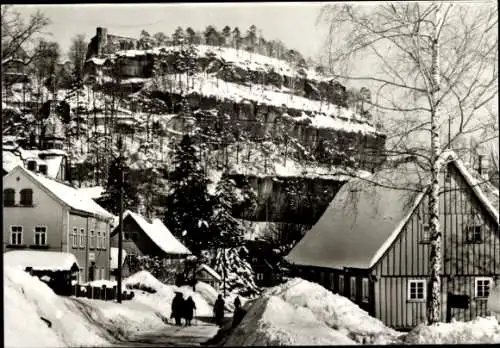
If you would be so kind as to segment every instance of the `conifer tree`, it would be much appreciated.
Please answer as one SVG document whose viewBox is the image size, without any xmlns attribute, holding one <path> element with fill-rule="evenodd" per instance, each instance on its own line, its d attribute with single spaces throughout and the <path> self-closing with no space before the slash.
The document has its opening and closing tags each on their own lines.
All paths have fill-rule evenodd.
<svg viewBox="0 0 500 348">
<path fill-rule="evenodd" d="M 180 238 L 195 255 L 199 255 L 201 250 L 205 248 L 210 244 L 212 237 L 209 221 L 212 214 L 212 208 L 213 204 L 212 199 L 207 190 L 207 185 L 209 181 L 205 176 L 197 154 L 195 146 L 191 137 L 186 134 L 182 139 L 181 143 L 176 146 L 173 162 L 174 170 L 169 173 L 170 191 L 166 199 L 166 211 L 164 221 L 167 227 L 171 230 L 173 234 Z"/>
<path fill-rule="evenodd" d="M 119 206 L 120 202 L 120 188 L 123 188 L 124 209 L 130 209 L 134 210 L 137 206 L 139 202 L 137 187 L 132 183 L 130 171 L 125 159 L 123 156 L 115 156 L 111 162 L 109 168 L 109 173 L 105 193 L 98 199 L 98 203 L 106 209 L 116 215 L 119 214 L 120 208 Z M 119 139 L 117 147 L 119 152 L 122 148 L 122 143 Z M 123 178 L 123 183 L 121 180 L 122 177 L 121 172 L 122 167 L 124 171 Z"/>
</svg>

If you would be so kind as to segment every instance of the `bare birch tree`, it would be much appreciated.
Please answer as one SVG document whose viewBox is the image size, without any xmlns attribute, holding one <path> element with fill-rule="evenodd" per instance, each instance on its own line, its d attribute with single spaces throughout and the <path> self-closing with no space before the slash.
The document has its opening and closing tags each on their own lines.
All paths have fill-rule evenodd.
<svg viewBox="0 0 500 348">
<path fill-rule="evenodd" d="M 325 6 L 320 16 L 329 26 L 326 55 L 332 77 L 352 83 L 361 81 L 372 90 L 372 100 L 367 102 L 382 120 L 387 131 L 387 154 L 413 154 L 425 163 L 430 170 L 430 202 L 429 207 L 431 238 L 431 253 L 430 287 L 427 309 L 428 323 L 440 322 L 441 305 L 440 301 L 441 281 L 441 230 L 439 222 L 439 188 L 440 155 L 458 135 L 491 130 L 498 136 L 496 122 L 481 118 L 481 112 L 486 106 L 497 103 L 498 73 L 496 64 L 498 59 L 497 9 L 495 3 L 464 4 L 401 2 L 371 5 L 335 4 Z M 363 61 L 370 68 L 368 77 L 350 73 L 355 69 L 360 70 Z"/>
<path fill-rule="evenodd" d="M 1 47 L 2 61 L 9 58 L 12 58 L 21 53 L 28 54 L 26 51 L 28 42 L 29 44 L 38 34 L 42 34 L 42 30 L 50 24 L 50 21 L 42 12 L 38 11 L 31 15 L 27 21 L 23 19 L 20 13 L 11 5 L 1 5 L 1 24 L 2 28 L 1 33 Z"/>
</svg>

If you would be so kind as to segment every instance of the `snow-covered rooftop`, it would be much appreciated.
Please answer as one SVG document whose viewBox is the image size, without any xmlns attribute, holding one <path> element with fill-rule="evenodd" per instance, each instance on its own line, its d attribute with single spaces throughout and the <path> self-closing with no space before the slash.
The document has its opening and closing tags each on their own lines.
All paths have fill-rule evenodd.
<svg viewBox="0 0 500 348">
<path fill-rule="evenodd" d="M 135 221 L 145 234 L 162 250 L 167 254 L 171 254 L 190 255 L 191 253 L 180 241 L 176 239 L 164 224 L 158 219 L 153 219 L 151 223 L 147 221 L 140 215 L 129 210 L 127 210 L 124 215 L 124 219 L 128 216 L 135 220 Z"/>
<path fill-rule="evenodd" d="M 54 180 L 48 177 L 36 174 L 20 166 L 18 166 L 7 175 L 14 175 L 20 172 L 31 178 L 53 194 L 56 198 L 73 209 L 83 211 L 106 219 L 110 219 L 114 216 L 100 206 L 90 198 L 73 187 Z"/>
<path fill-rule="evenodd" d="M 416 163 L 411 162 L 402 164 L 396 168 L 382 170 L 367 178 L 351 180 L 342 187 L 318 221 L 284 259 L 294 264 L 336 268 L 352 267 L 359 268 L 372 268 L 397 237 L 411 216 L 414 209 L 420 203 L 429 184 L 429 173 L 421 169 Z M 483 193 L 480 186 L 452 152 L 448 152 L 442 155 L 442 160 L 454 164 L 493 219 L 498 223 L 498 212 Z"/>
<path fill-rule="evenodd" d="M 73 254 L 64 252 L 45 251 L 15 250 L 4 253 L 4 265 L 19 268 L 23 270 L 30 266 L 33 270 L 42 271 L 70 271 L 72 268 L 78 270 L 79 266 L 77 259 Z"/>
<path fill-rule="evenodd" d="M 92 199 L 96 199 L 100 197 L 105 191 L 105 188 L 101 186 L 96 186 L 92 187 L 88 187 L 78 188 L 78 191 Z"/>
<path fill-rule="evenodd" d="M 202 270 L 206 271 L 208 273 L 217 280 L 222 280 L 222 277 L 212 268 L 206 264 L 200 264 L 202 265 L 198 266 L 197 271 L 198 272 Z"/>
</svg>

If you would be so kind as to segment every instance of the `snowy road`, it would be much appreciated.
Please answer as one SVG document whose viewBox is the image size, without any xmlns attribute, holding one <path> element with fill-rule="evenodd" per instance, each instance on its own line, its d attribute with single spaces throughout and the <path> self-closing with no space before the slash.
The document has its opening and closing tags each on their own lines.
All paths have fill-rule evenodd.
<svg viewBox="0 0 500 348">
<path fill-rule="evenodd" d="M 196 320 L 196 322 L 193 326 L 187 327 L 183 326 L 181 327 L 170 325 L 166 325 L 161 331 L 143 332 L 131 338 L 129 341 L 116 343 L 112 346 L 117 347 L 147 347 L 170 346 L 197 346 L 214 336 L 218 330 L 218 326 L 206 321 Z"/>
</svg>

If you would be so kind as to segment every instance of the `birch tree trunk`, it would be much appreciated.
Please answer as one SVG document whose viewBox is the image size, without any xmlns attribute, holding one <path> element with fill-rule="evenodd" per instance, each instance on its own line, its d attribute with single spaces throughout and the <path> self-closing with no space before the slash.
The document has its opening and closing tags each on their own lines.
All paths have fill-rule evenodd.
<svg viewBox="0 0 500 348">
<path fill-rule="evenodd" d="M 439 106 L 437 102 L 440 85 L 440 72 L 439 32 L 441 24 L 440 14 L 438 9 L 436 15 L 435 33 L 432 44 L 432 55 L 430 93 L 429 97 L 431 106 L 431 181 L 429 201 L 430 233 L 430 272 L 429 295 L 427 303 L 427 319 L 430 325 L 440 321 L 441 316 L 441 262 L 442 258 L 441 243 L 442 236 L 439 219 L 439 174 L 440 168 L 438 159 L 440 155 L 440 121 Z"/>
</svg>

